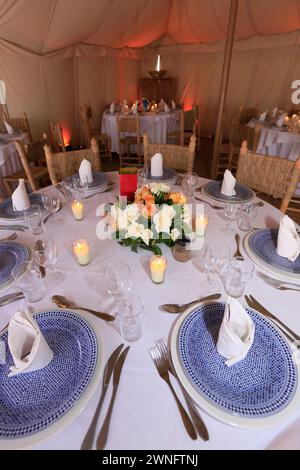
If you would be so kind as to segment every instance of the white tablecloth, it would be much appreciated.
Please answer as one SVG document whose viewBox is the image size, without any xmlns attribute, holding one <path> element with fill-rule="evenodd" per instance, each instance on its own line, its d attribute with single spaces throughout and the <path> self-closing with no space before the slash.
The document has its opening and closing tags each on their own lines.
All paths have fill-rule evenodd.
<svg viewBox="0 0 300 470">
<path fill-rule="evenodd" d="M 49 218 L 46 224 L 49 235 L 55 238 L 60 253 L 56 267 L 66 274 L 63 284 L 48 291 L 46 297 L 34 306 L 36 310 L 52 308 L 51 296 L 56 293 L 64 295 L 79 304 L 110 312 L 114 301 L 104 290 L 103 271 L 106 265 L 121 262 L 128 263 L 132 272 L 134 293 L 142 297 L 145 305 L 145 318 L 142 338 L 131 345 L 124 367 L 112 416 L 106 449 L 192 449 L 264 449 L 300 416 L 300 411 L 273 428 L 253 430 L 235 428 L 220 422 L 201 411 L 210 435 L 210 441 L 204 442 L 200 439 L 193 441 L 187 436 L 173 398 L 167 386 L 160 378 L 150 358 L 149 351 L 156 338 L 167 337 L 176 316 L 161 312 L 159 304 L 173 302 L 184 303 L 207 294 L 201 283 L 202 275 L 196 258 L 186 263 L 175 262 L 169 249 L 163 248 L 168 264 L 165 281 L 161 286 L 151 283 L 147 267 L 150 254 L 142 250 L 137 254 L 111 240 L 101 241 L 96 236 L 96 208 L 99 203 L 113 202 L 113 195 L 109 193 L 87 199 L 85 220 L 78 222 L 71 217 L 69 204 L 58 215 L 65 220 L 63 226 L 55 226 Z M 246 293 L 251 293 L 300 335 L 299 292 L 274 290 L 255 275 L 246 288 Z M 39 449 L 79 449 L 94 412 L 100 396 L 101 377 L 99 377 L 99 388 L 84 410 L 69 426 L 34 448 Z M 221 213 L 205 205 L 205 210 L 209 217 L 206 241 L 218 240 L 222 244 L 228 243 L 235 248 L 234 237 L 226 235 L 220 230 L 224 224 Z M 123 341 L 113 325 L 92 317 L 103 338 L 106 360 L 114 348 Z M 89 266 L 80 267 L 73 258 L 71 247 L 74 238 L 86 238 L 91 244 L 92 260 Z M 259 227 L 277 227 L 281 212 L 266 203 L 260 210 L 254 224 Z M 9 320 L 18 307 L 18 302 L 1 308 L 0 330 Z M 29 246 L 33 245 L 33 236 L 27 231 L 18 235 L 18 239 Z M 110 386 L 98 425 L 99 430 L 110 398 Z M 52 187 L 46 191 L 56 191 Z M 114 173 L 111 178 L 117 178 Z M 206 182 L 201 178 L 200 183 Z"/>
<path fill-rule="evenodd" d="M 18 134 L 11 136 L 5 133 L 0 133 L 0 178 L 2 177 L 8 176 L 16 172 L 21 170 L 23 168 L 14 142 L 15 140 L 19 140 L 24 142 L 28 142 L 28 134 L 22 132 Z M 0 179 L 0 191 L 5 192 L 2 184 Z"/>
<path fill-rule="evenodd" d="M 150 112 L 145 114 L 140 115 L 140 131 L 141 135 L 147 132 L 151 144 L 152 143 L 159 143 L 166 144 L 167 133 L 175 132 L 179 127 L 179 112 L 161 113 Z M 117 120 L 116 115 L 112 114 L 105 110 L 102 117 L 102 132 L 111 136 L 112 142 L 112 152 L 119 152 L 117 125 Z M 132 153 L 137 150 L 131 149 Z"/>
</svg>

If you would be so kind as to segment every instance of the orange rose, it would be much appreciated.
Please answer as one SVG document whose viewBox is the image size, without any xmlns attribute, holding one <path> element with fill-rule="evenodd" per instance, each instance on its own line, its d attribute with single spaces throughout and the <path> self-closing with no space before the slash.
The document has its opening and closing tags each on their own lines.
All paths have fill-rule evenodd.
<svg viewBox="0 0 300 470">
<path fill-rule="evenodd" d="M 141 198 L 145 200 L 147 196 L 151 195 L 151 193 L 149 189 L 145 186 L 143 186 L 140 191 L 141 197 Z"/>
<path fill-rule="evenodd" d="M 172 192 L 167 195 L 167 199 L 171 199 L 172 200 L 174 204 L 180 204 L 182 205 L 186 203 L 187 201 L 186 197 L 181 193 L 177 192 Z"/>
<path fill-rule="evenodd" d="M 155 214 L 157 210 L 154 204 L 153 203 L 149 203 L 145 205 L 142 211 L 142 215 L 145 217 L 151 217 Z"/>
<path fill-rule="evenodd" d="M 150 194 L 148 195 L 144 198 L 145 200 L 146 205 L 153 204 L 155 203 L 155 199 L 153 195 Z"/>
</svg>

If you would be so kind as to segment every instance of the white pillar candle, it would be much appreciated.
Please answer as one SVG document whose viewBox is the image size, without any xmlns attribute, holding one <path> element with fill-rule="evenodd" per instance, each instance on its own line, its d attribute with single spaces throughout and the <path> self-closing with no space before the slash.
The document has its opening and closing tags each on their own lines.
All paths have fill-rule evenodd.
<svg viewBox="0 0 300 470">
<path fill-rule="evenodd" d="M 83 202 L 76 200 L 74 200 L 71 206 L 74 217 L 77 220 L 82 220 L 84 216 L 84 206 Z"/>
<path fill-rule="evenodd" d="M 157 58 L 156 69 L 155 70 L 159 72 L 160 70 L 160 53 Z"/>
<path fill-rule="evenodd" d="M 165 257 L 157 255 L 151 258 L 150 263 L 151 278 L 153 282 L 159 284 L 163 282 L 164 281 L 165 271 L 167 266 L 167 262 L 165 258 Z"/>
<path fill-rule="evenodd" d="M 196 217 L 195 226 L 196 224 L 196 236 L 201 237 L 202 237 L 205 235 L 205 231 L 208 223 L 208 217 L 203 215 L 200 215 Z"/>
<path fill-rule="evenodd" d="M 86 240 L 82 239 L 80 239 L 73 242 L 73 250 L 76 257 L 77 261 L 80 265 L 87 265 L 90 261 L 90 249 L 89 244 Z"/>
</svg>

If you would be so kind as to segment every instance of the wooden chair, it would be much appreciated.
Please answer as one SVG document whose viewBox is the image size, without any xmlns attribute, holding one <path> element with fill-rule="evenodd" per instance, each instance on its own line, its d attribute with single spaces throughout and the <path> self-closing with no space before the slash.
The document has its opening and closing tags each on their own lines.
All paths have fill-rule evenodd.
<svg viewBox="0 0 300 470">
<path fill-rule="evenodd" d="M 80 111 L 82 126 L 85 142 L 86 147 L 89 148 L 92 138 L 96 139 L 98 143 L 99 154 L 101 158 L 109 157 L 112 162 L 111 145 L 111 137 L 106 134 L 101 133 L 100 129 L 94 128 L 93 121 L 92 109 L 90 105 L 80 105 Z"/>
<path fill-rule="evenodd" d="M 285 212 L 292 195 L 295 190 L 299 176 L 300 168 L 300 156 L 296 162 L 288 159 L 275 156 L 262 155 L 248 150 L 247 143 L 248 142 L 244 141 L 241 148 L 236 177 L 239 182 L 250 187 L 257 192 L 271 196 L 275 199 L 282 198 L 281 210 Z"/>
<path fill-rule="evenodd" d="M 46 161 L 50 178 L 53 185 L 57 185 L 62 180 L 67 177 L 71 176 L 78 172 L 81 163 L 83 159 L 88 159 L 91 163 L 94 171 L 101 171 L 101 162 L 99 154 L 99 150 L 97 142 L 94 137 L 91 141 L 91 148 L 65 152 L 53 153 L 49 145 L 45 145 L 44 148 L 46 157 Z"/>
<path fill-rule="evenodd" d="M 287 188 L 281 203 L 280 209 L 283 213 L 290 212 L 300 214 L 300 198 L 294 196 L 295 191 L 297 187 L 297 185 L 300 181 L 300 155 L 295 163 L 295 164 L 290 180 L 290 182 Z"/>
<path fill-rule="evenodd" d="M 257 103 L 255 107 L 250 108 L 246 108 L 241 106 L 239 109 L 239 112 L 237 118 L 237 122 L 240 124 L 246 124 L 252 119 L 256 119 L 258 118 L 259 108 L 259 104 Z"/>
<path fill-rule="evenodd" d="M 189 146 L 186 147 L 177 145 L 169 144 L 150 144 L 149 139 L 147 134 L 144 134 L 143 140 L 144 148 L 144 160 L 146 165 L 150 167 L 150 161 L 152 156 L 156 153 L 161 153 L 163 157 L 164 166 L 170 168 L 183 172 L 191 173 L 193 170 L 194 160 L 195 156 L 196 138 L 194 135 L 190 138 Z"/>
<path fill-rule="evenodd" d="M 192 109 L 187 111 L 180 110 L 179 115 L 179 131 L 172 132 L 167 134 L 167 141 L 171 141 L 176 144 L 183 146 L 188 143 L 192 135 L 195 135 L 197 140 L 197 150 L 201 149 L 200 148 L 200 113 L 198 105 L 194 105 Z"/>
<path fill-rule="evenodd" d="M 50 136 L 51 148 L 56 152 L 66 152 L 66 148 L 64 142 L 62 128 L 60 124 L 61 123 L 50 121 L 49 125 L 50 129 Z"/>
<path fill-rule="evenodd" d="M 30 125 L 26 113 L 23 113 L 23 117 L 17 118 L 11 118 L 4 114 L 2 114 L 2 119 L 1 132 L 2 130 L 6 131 L 5 125 L 4 124 L 4 120 L 13 127 L 14 130 L 20 130 L 28 133 L 29 140 L 32 142 L 33 141 L 32 136 Z"/>
<path fill-rule="evenodd" d="M 45 162 L 45 158 L 43 150 L 44 145 L 49 142 L 45 133 L 42 139 L 28 144 L 24 144 L 20 141 L 14 141 L 23 167 L 23 170 L 16 172 L 11 175 L 3 177 L 2 179 L 4 187 L 8 195 L 12 194 L 11 183 L 17 183 L 19 179 L 23 179 L 30 184 L 32 191 L 36 191 L 40 187 L 40 183 L 44 180 L 46 184 L 49 180 L 48 171 Z"/>
<path fill-rule="evenodd" d="M 140 134 L 140 120 L 138 112 L 135 117 L 124 116 L 117 113 L 117 125 L 119 148 L 119 152 L 120 166 L 135 166 L 138 164 L 140 167 L 142 163 L 141 154 L 141 149 L 142 137 Z M 137 148 L 137 157 L 131 154 L 131 146 L 136 144 Z M 124 157 L 123 152 L 123 145 L 126 149 L 126 158 Z"/>
</svg>

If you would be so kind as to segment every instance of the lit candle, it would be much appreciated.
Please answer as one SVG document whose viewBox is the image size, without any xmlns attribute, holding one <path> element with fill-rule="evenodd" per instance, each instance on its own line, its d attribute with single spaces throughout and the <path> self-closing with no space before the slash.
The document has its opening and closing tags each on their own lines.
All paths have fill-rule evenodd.
<svg viewBox="0 0 300 470">
<path fill-rule="evenodd" d="M 205 235 L 205 231 L 208 223 L 208 217 L 203 215 L 201 215 L 196 217 L 196 234 L 198 237 L 202 237 Z"/>
<path fill-rule="evenodd" d="M 86 240 L 80 239 L 81 240 L 74 241 L 73 244 L 73 251 L 76 257 L 77 261 L 80 265 L 87 265 L 90 261 L 90 251 L 89 244 Z"/>
<path fill-rule="evenodd" d="M 153 110 L 154 112 L 155 108 L 152 104 L 151 109 L 152 112 Z"/>
<path fill-rule="evenodd" d="M 165 258 L 165 257 L 157 255 L 151 258 L 150 262 L 151 278 L 154 283 L 159 284 L 163 282 L 164 280 L 165 271 L 167 266 L 167 262 Z"/>
<path fill-rule="evenodd" d="M 155 70 L 159 72 L 160 70 L 160 53 L 157 58 L 156 69 Z"/>
<path fill-rule="evenodd" d="M 83 215 L 84 207 L 83 203 L 77 200 L 74 200 L 71 206 L 74 217 L 76 220 L 80 220 L 83 219 Z"/>
</svg>

